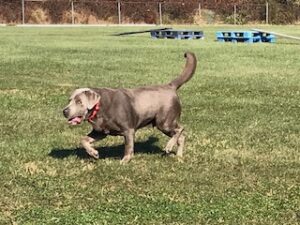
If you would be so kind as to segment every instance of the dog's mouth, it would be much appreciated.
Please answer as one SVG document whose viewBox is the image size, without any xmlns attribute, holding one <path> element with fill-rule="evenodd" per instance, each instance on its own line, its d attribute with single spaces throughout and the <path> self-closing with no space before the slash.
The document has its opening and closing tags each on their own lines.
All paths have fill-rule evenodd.
<svg viewBox="0 0 300 225">
<path fill-rule="evenodd" d="M 72 125 L 77 125 L 81 123 L 83 118 L 82 116 L 75 116 L 77 117 L 70 118 L 68 121 L 69 124 Z"/>
</svg>

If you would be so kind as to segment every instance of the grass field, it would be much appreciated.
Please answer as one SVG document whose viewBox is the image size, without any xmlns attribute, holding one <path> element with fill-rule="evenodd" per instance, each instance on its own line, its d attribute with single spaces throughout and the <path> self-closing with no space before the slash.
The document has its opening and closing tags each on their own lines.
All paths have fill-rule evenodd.
<svg viewBox="0 0 300 225">
<path fill-rule="evenodd" d="M 153 40 L 146 34 L 132 36 L 116 37 L 111 35 L 120 31 L 139 30 L 143 28 L 1 28 L 0 51 L 0 128 L 1 132 L 0 147 L 0 224 L 205 224 L 300 224 L 300 148 L 300 42 L 279 39 L 276 44 L 223 44 L 214 41 L 216 32 L 224 27 L 203 27 L 207 38 L 201 41 Z M 131 87 L 168 82 L 179 74 L 185 62 L 182 55 L 187 50 L 195 52 L 198 58 L 198 67 L 194 78 L 179 90 L 183 108 L 181 122 L 185 127 L 187 139 L 184 162 L 180 162 L 172 157 L 162 157 L 162 150 L 168 139 L 156 130 L 149 128 L 137 132 L 135 157 L 128 165 L 120 165 L 119 161 L 123 153 L 123 139 L 119 137 L 110 137 L 96 144 L 102 158 L 97 160 L 89 159 L 79 144 L 80 137 L 88 133 L 91 128 L 87 123 L 76 127 L 69 127 L 62 115 L 62 111 L 72 90 L 77 87 Z M 300 36 L 300 26 L 271 26 L 266 29 Z"/>
</svg>

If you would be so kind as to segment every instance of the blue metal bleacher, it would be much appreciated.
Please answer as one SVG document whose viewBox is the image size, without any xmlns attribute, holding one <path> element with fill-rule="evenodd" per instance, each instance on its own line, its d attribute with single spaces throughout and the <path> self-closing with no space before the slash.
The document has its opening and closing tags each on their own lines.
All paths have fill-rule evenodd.
<svg viewBox="0 0 300 225">
<path fill-rule="evenodd" d="M 265 33 L 254 31 L 217 31 L 216 34 L 217 40 L 220 42 L 231 42 L 235 43 L 239 42 L 252 43 L 262 42 L 275 43 L 275 37 L 273 34 Z"/>
<path fill-rule="evenodd" d="M 204 38 L 204 34 L 203 31 L 199 31 L 183 30 L 173 30 L 169 29 L 171 30 L 163 30 L 151 31 L 151 37 L 154 39 L 202 39 Z"/>
</svg>

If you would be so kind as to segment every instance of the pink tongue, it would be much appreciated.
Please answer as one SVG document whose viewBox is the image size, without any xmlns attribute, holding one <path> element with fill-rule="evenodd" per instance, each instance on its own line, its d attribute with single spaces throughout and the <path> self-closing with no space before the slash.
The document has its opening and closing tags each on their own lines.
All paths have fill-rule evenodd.
<svg viewBox="0 0 300 225">
<path fill-rule="evenodd" d="M 81 117 L 76 117 L 72 118 L 72 119 L 67 122 L 72 125 L 76 125 L 81 123 Z"/>
</svg>

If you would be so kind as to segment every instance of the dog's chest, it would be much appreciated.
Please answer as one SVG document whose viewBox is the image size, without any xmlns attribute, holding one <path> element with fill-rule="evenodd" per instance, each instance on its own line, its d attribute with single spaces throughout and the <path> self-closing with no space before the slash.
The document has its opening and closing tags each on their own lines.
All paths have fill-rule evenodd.
<svg viewBox="0 0 300 225">
<path fill-rule="evenodd" d="M 116 135 L 120 134 L 120 130 L 116 124 L 111 120 L 106 119 L 102 117 L 98 118 L 95 121 L 91 122 L 93 129 L 104 134 L 109 135 Z"/>
</svg>

